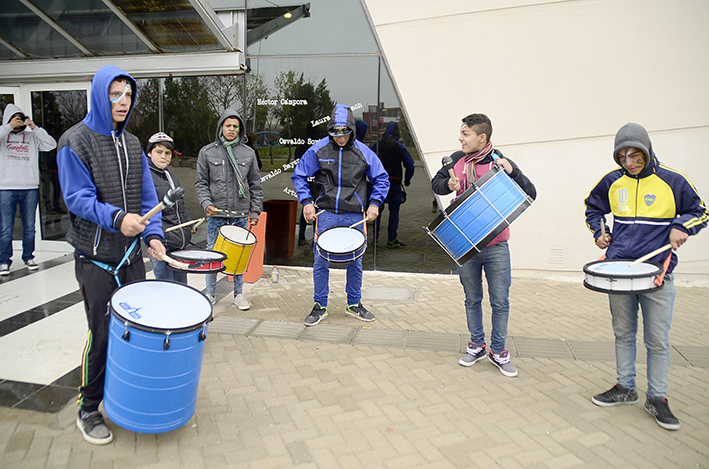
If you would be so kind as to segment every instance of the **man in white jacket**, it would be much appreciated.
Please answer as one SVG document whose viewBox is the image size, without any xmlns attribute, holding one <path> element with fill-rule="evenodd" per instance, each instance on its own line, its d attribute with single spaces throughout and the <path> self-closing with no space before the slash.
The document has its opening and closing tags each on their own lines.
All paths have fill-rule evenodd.
<svg viewBox="0 0 709 469">
<path fill-rule="evenodd" d="M 38 266 L 34 260 L 35 238 L 35 216 L 39 194 L 39 151 L 52 151 L 58 144 L 45 130 L 37 126 L 17 105 L 9 104 L 5 107 L 0 134 L 0 276 L 9 276 L 12 253 L 12 238 L 16 209 L 19 203 L 23 230 L 22 244 L 23 248 L 22 258 L 29 270 L 37 270 Z"/>
</svg>

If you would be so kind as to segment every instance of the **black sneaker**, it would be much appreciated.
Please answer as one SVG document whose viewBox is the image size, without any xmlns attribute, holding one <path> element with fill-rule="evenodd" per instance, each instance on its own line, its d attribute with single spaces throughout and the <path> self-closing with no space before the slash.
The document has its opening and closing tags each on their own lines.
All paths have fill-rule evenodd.
<svg viewBox="0 0 709 469">
<path fill-rule="evenodd" d="M 104 445 L 109 443 L 114 439 L 111 431 L 105 424 L 102 414 L 98 411 L 88 413 L 84 412 L 79 412 L 76 423 L 83 436 L 84 439 L 88 442 L 95 445 Z"/>
<path fill-rule="evenodd" d="M 617 383 L 613 388 L 603 393 L 593 396 L 591 399 L 593 403 L 599 406 L 613 406 L 621 404 L 635 404 L 639 402 L 639 398 L 636 391 L 627 389 Z"/>
<path fill-rule="evenodd" d="M 386 245 L 386 247 L 391 249 L 394 248 L 401 248 L 406 247 L 406 244 L 403 243 L 398 240 L 393 240 L 395 241 L 388 241 Z"/>
<path fill-rule="evenodd" d="M 305 318 L 304 322 L 305 326 L 314 326 L 318 324 L 328 316 L 327 308 L 322 308 L 320 304 L 316 302 L 310 314 Z"/>
<path fill-rule="evenodd" d="M 680 423 L 670 409 L 666 398 L 656 397 L 658 398 L 647 399 L 644 407 L 647 412 L 654 416 L 658 424 L 663 428 L 669 430 L 678 430 L 680 427 Z"/>
<path fill-rule="evenodd" d="M 486 355 L 485 344 L 479 347 L 474 343 L 468 343 L 467 350 L 465 354 L 459 359 L 459 364 L 463 366 L 469 367 L 475 364 L 476 362 L 484 359 Z"/>
<path fill-rule="evenodd" d="M 363 306 L 359 301 L 357 305 L 348 305 L 345 313 L 360 320 L 367 322 L 371 322 L 376 319 L 374 315 L 370 312 Z"/>
</svg>

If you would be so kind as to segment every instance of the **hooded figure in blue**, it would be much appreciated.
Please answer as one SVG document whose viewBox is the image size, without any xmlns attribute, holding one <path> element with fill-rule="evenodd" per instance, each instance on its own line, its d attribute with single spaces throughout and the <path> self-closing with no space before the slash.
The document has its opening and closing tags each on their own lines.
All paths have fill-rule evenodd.
<svg viewBox="0 0 709 469">
<path fill-rule="evenodd" d="M 124 71 L 112 65 L 107 65 L 98 70 L 92 81 L 91 109 L 84 119 L 65 132 L 59 140 L 57 158 L 59 178 L 65 203 L 70 212 L 71 223 L 66 239 L 75 249 L 75 273 L 84 302 L 90 334 L 82 357 L 81 385 L 78 398 L 79 410 L 77 425 L 86 441 L 93 444 L 108 444 L 113 437 L 97 408 L 103 398 L 109 319 L 106 307 L 116 289 L 121 285 L 146 278 L 139 240 L 139 234 L 149 246 L 148 253 L 158 261 L 165 252 L 160 212 L 144 224 L 139 219 L 159 203 L 147 160 L 138 138 L 126 131 L 125 127 L 132 111 L 137 91 L 136 81 Z"/>
<path fill-rule="evenodd" d="M 318 141 L 306 151 L 296 167 L 292 179 L 299 199 L 303 205 L 303 214 L 306 221 L 311 222 L 317 218 L 315 233 L 316 241 L 326 230 L 337 227 L 348 227 L 364 220 L 374 221 L 379 214 L 379 207 L 389 191 L 389 177 L 377 156 L 363 143 L 355 138 L 356 125 L 352 110 L 346 105 L 336 104 L 328 125 L 329 136 Z M 321 252 L 322 248 L 319 243 L 314 252 L 314 308 L 305 320 L 305 326 L 314 326 L 327 317 L 327 309 L 329 290 L 329 252 Z M 362 261 L 361 255 L 347 264 L 347 303 L 346 314 L 367 322 L 375 321 L 375 316 L 361 305 Z M 366 245 L 365 222 L 349 230 L 357 230 L 360 234 L 351 232 L 340 236 L 325 236 L 332 241 L 334 253 L 347 247 L 338 244 L 362 243 L 354 252 L 363 254 Z M 314 177 L 314 194 L 308 184 L 308 177 Z M 367 189 L 368 180 L 374 187 L 368 198 Z"/>
</svg>

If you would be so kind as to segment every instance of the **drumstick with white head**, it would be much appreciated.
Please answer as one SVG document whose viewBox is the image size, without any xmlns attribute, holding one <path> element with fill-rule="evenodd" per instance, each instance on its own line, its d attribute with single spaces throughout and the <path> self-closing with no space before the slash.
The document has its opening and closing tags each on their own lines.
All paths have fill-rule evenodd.
<svg viewBox="0 0 709 469">
<path fill-rule="evenodd" d="M 367 220 L 367 218 L 364 218 L 364 219 L 349 226 L 349 228 L 353 228 L 361 224 L 366 222 Z"/>
<path fill-rule="evenodd" d="M 165 254 L 160 257 L 166 262 L 174 266 L 175 267 L 182 268 L 184 269 L 189 267 L 189 264 L 184 263 L 176 260 Z"/>
<path fill-rule="evenodd" d="M 198 223 L 200 223 L 204 221 L 204 217 L 199 219 L 198 219 L 187 222 L 177 225 L 171 227 L 165 230 L 166 233 L 172 231 L 176 230 L 183 227 Z M 196 228 L 197 224 L 194 228 Z"/>
<path fill-rule="evenodd" d="M 173 205 L 185 195 L 185 189 L 181 187 L 176 187 L 168 191 L 164 197 L 162 202 L 159 203 L 143 216 L 138 221 L 143 224 L 150 218 L 165 208 L 171 207 Z"/>
<path fill-rule="evenodd" d="M 640 263 L 644 262 L 649 259 L 671 248 L 672 247 L 671 243 L 666 245 L 653 251 L 646 255 L 639 258 L 631 263 L 630 266 L 631 267 Z"/>
</svg>

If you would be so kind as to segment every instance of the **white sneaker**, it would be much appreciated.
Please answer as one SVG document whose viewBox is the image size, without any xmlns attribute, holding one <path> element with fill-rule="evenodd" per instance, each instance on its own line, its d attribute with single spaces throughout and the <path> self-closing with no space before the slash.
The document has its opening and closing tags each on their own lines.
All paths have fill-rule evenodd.
<svg viewBox="0 0 709 469">
<path fill-rule="evenodd" d="M 250 309 L 251 305 L 251 304 L 248 299 L 245 298 L 243 294 L 240 294 L 234 297 L 234 305 L 238 307 L 241 310 L 246 310 Z"/>
<path fill-rule="evenodd" d="M 1 264 L 0 265 L 0 276 L 8 276 L 10 273 L 10 265 L 5 263 Z"/>
<path fill-rule="evenodd" d="M 206 296 L 210 301 L 210 302 L 213 306 L 216 302 L 216 298 L 215 295 L 206 294 Z"/>
<path fill-rule="evenodd" d="M 39 267 L 37 263 L 32 259 L 30 259 L 25 262 L 27 268 L 31 271 L 35 271 L 39 269 Z"/>
</svg>

